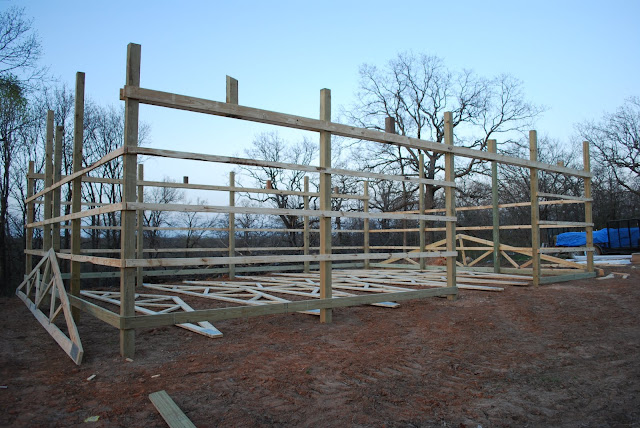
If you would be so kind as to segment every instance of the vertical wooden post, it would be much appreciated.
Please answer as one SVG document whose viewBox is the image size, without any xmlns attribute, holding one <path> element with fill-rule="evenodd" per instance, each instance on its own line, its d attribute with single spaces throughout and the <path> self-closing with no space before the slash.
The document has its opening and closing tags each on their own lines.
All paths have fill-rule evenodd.
<svg viewBox="0 0 640 428">
<path fill-rule="evenodd" d="M 494 273 L 500 273 L 500 240 L 499 217 L 499 210 L 498 173 L 498 166 L 497 161 L 491 161 L 492 193 L 492 209 L 493 231 L 493 253 Z M 495 139 L 490 139 L 488 142 L 488 151 L 491 153 L 497 153 L 497 143 Z"/>
<path fill-rule="evenodd" d="M 320 261 L 320 298 L 332 298 L 332 261 Z M 332 251 L 331 240 L 332 236 L 331 229 L 331 217 L 324 216 L 320 216 L 320 255 L 331 255 Z M 320 172 L 320 185 L 319 200 L 320 210 L 327 211 L 331 211 L 331 174 L 324 172 Z M 324 131 L 320 133 L 320 168 L 331 168 L 331 134 Z M 322 89 L 320 95 L 320 120 L 330 122 L 331 120 L 331 93 L 329 89 Z M 332 323 L 332 309 L 320 309 L 320 323 Z"/>
<path fill-rule="evenodd" d="M 133 259 L 135 255 L 136 241 L 136 211 L 125 208 L 121 214 L 121 260 Z M 121 274 L 120 289 L 121 299 L 120 316 L 127 317 L 135 315 L 135 291 L 136 269 L 131 267 L 121 267 Z M 123 171 L 122 200 L 124 204 L 136 201 L 137 161 L 137 154 L 125 153 L 123 157 Z M 136 147 L 138 143 L 139 117 L 139 101 L 129 98 L 125 98 L 125 124 L 124 147 Z M 129 43 L 127 51 L 126 85 L 136 87 L 140 86 L 141 45 Z M 123 357 L 133 357 L 135 350 L 135 329 L 120 329 L 120 352 Z"/>
<path fill-rule="evenodd" d="M 74 117 L 74 140 L 72 166 L 74 174 L 82 169 L 84 116 L 85 73 L 77 72 L 76 77 Z M 71 255 L 81 255 L 81 219 L 73 219 L 71 222 Z M 71 261 L 70 266 L 71 275 L 70 284 L 70 293 L 79 298 L 81 286 L 81 263 L 77 261 Z M 72 182 L 72 213 L 78 213 L 81 211 L 82 185 L 82 177 L 77 177 Z M 76 324 L 79 320 L 80 314 L 79 308 L 72 307 L 72 312 Z"/>
<path fill-rule="evenodd" d="M 137 232 L 136 259 L 144 259 L 144 210 L 140 208 L 137 212 Z M 137 177 L 138 182 L 137 191 L 137 200 L 140 204 L 144 202 L 144 187 L 141 183 L 144 179 L 144 165 L 139 163 Z M 143 277 L 143 267 L 136 267 L 136 287 L 142 287 L 144 278 Z"/>
<path fill-rule="evenodd" d="M 309 216 L 305 215 L 303 218 L 303 253 L 305 256 L 309 255 L 310 232 L 309 227 Z M 303 196 L 304 210 L 309 210 L 309 198 L 308 194 L 309 190 L 309 180 L 308 176 L 304 176 L 304 189 L 305 195 Z M 310 261 L 304 261 L 304 272 L 309 274 L 310 270 Z"/>
<path fill-rule="evenodd" d="M 370 251 L 370 218 L 364 218 L 364 224 L 363 247 L 364 245 L 363 252 L 367 255 Z M 369 213 L 369 181 L 364 181 L 363 195 L 365 199 L 363 201 L 363 209 L 364 213 Z M 365 269 L 370 269 L 370 260 L 365 258 L 364 265 Z"/>
<path fill-rule="evenodd" d="M 235 213 L 229 213 L 228 247 L 229 257 L 235 257 Z M 229 206 L 234 208 L 235 204 L 235 191 L 231 190 L 229 193 Z M 233 188 L 235 185 L 235 172 L 231 171 L 229 174 L 229 186 Z M 235 276 L 235 264 L 229 264 L 229 278 L 234 280 Z"/>
<path fill-rule="evenodd" d="M 53 150 L 54 128 L 54 112 L 50 110 L 47 113 L 46 137 L 45 148 L 45 187 L 50 187 L 53 183 Z M 52 213 L 52 202 L 53 196 L 51 191 L 44 194 L 44 202 L 43 206 L 44 212 L 44 220 L 50 220 Z M 52 246 L 51 224 L 44 225 L 43 246 L 43 251 L 48 251 Z"/>
<path fill-rule="evenodd" d="M 386 117 L 385 120 L 385 132 L 390 133 L 396 133 L 395 126 L 395 118 L 391 117 Z"/>
<path fill-rule="evenodd" d="M 238 104 L 238 80 L 235 79 L 229 76 L 226 76 L 226 103 L 233 104 Z"/>
<path fill-rule="evenodd" d="M 34 173 L 34 161 L 29 161 L 27 180 L 27 198 L 33 197 L 35 186 L 35 180 L 32 176 Z M 25 227 L 25 250 L 33 250 L 33 229 L 29 227 Z M 34 222 L 34 202 L 27 202 L 27 213 L 26 224 Z M 33 268 L 33 260 L 31 255 L 25 253 L 25 275 L 29 274 Z"/>
<path fill-rule="evenodd" d="M 583 145 L 583 163 L 585 172 L 591 172 L 590 167 L 590 155 L 589 142 L 584 140 Z M 584 205 L 585 209 L 585 222 L 589 223 L 593 223 L 592 208 L 592 201 L 586 201 Z M 589 249 L 594 247 L 593 240 L 593 226 L 586 226 L 586 245 Z M 594 272 L 594 252 L 589 250 L 586 254 L 587 262 L 587 272 Z M 584 194 L 585 198 L 591 198 L 591 178 L 585 176 L 584 181 Z"/>
<path fill-rule="evenodd" d="M 61 179 L 62 163 L 62 144 L 64 129 L 62 126 L 57 126 L 55 133 L 54 160 L 54 182 L 58 183 Z M 52 244 L 55 252 L 60 252 L 61 246 L 61 234 L 60 236 L 61 224 L 57 222 L 53 224 L 53 231 Z M 52 217 L 60 217 L 61 195 L 61 187 L 59 187 L 53 191 L 53 212 Z"/>
<path fill-rule="evenodd" d="M 540 256 L 539 252 L 540 242 L 539 217 L 538 177 L 538 168 L 530 168 L 530 182 L 531 204 L 531 218 L 532 250 L 533 286 L 538 287 L 540 283 Z M 530 152 L 530 160 L 537 161 L 537 133 L 534 129 L 529 132 Z"/>
<path fill-rule="evenodd" d="M 425 252 L 426 241 L 425 230 L 426 224 L 425 220 L 419 220 L 419 240 L 420 252 Z M 419 211 L 420 215 L 425 215 L 425 186 L 423 183 L 419 183 Z M 424 154 L 420 152 L 419 157 L 419 179 L 425 179 L 424 162 Z M 419 261 L 419 265 L 421 270 L 426 270 L 426 260 L 424 257 L 420 257 Z"/>
<path fill-rule="evenodd" d="M 453 148 L 454 144 L 453 135 L 453 118 L 451 112 L 444 112 L 444 141 L 446 146 Z M 446 251 L 456 251 L 456 221 L 446 221 Z M 455 187 L 446 186 L 445 189 L 445 202 L 446 216 L 456 216 L 455 203 Z M 456 256 L 450 256 L 446 258 L 447 272 L 447 287 L 457 287 L 456 282 Z M 448 151 L 445 155 L 445 181 L 455 182 L 454 154 Z M 455 295 L 447 297 L 450 299 L 456 299 Z"/>
</svg>

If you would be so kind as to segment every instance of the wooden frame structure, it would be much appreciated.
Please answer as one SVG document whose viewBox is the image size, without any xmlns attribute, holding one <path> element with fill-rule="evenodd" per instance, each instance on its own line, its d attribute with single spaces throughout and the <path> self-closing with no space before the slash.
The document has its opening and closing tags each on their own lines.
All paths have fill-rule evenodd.
<svg viewBox="0 0 640 428">
<path fill-rule="evenodd" d="M 228 76 L 226 103 L 148 89 L 140 87 L 141 45 L 129 44 L 127 52 L 126 82 L 119 94 L 125 105 L 124 145 L 87 167 L 81 168 L 84 101 L 84 73 L 77 73 L 73 174 L 53 180 L 53 166 L 60 167 L 52 161 L 53 117 L 51 112 L 47 130 L 47 153 L 44 189 L 35 193 L 34 181 L 43 178 L 30 170 L 26 203 L 28 211 L 26 265 L 31 266 L 33 256 L 48 257 L 54 247 L 52 239 L 66 223 L 71 223 L 71 248 L 66 250 L 55 247 L 54 257 L 70 261 L 69 300 L 76 321 L 81 311 L 87 312 L 119 329 L 121 354 L 130 358 L 135 352 L 135 328 L 211 321 L 297 311 L 319 310 L 320 322 L 332 322 L 332 308 L 437 296 L 455 298 L 458 292 L 456 281 L 456 218 L 454 157 L 459 156 L 531 169 L 532 187 L 532 233 L 537 235 L 545 223 L 536 219 L 538 197 L 561 197 L 537 193 L 538 170 L 575 176 L 585 179 L 585 198 L 580 198 L 588 213 L 585 223 L 562 223 L 574 227 L 585 227 L 591 244 L 590 179 L 587 144 L 585 147 L 585 170 L 541 163 L 536 158 L 535 131 L 531 135 L 531 159 L 524 159 L 498 154 L 493 143 L 489 152 L 455 146 L 451 113 L 445 113 L 445 144 L 397 135 L 391 125 L 383 132 L 331 122 L 331 92 L 327 89 L 320 90 L 320 118 L 314 119 L 243 106 L 238 103 L 238 82 Z M 144 104 L 316 132 L 319 136 L 320 157 L 318 166 L 285 163 L 143 147 L 138 147 L 138 120 L 140 104 Z M 232 279 L 240 273 L 297 270 L 309 273 L 318 270 L 316 280 L 318 295 L 310 299 L 223 308 L 164 312 L 141 311 L 136 299 L 136 284 L 141 285 L 145 276 L 226 272 Z M 319 192 L 310 192 L 307 179 L 303 192 L 271 189 L 248 189 L 236 186 L 233 173 L 228 186 L 187 183 L 145 182 L 142 167 L 138 163 L 138 155 L 258 167 L 281 168 L 319 175 Z M 163 250 L 142 248 L 142 213 L 147 210 L 160 211 L 219 213 L 229 215 L 229 228 L 207 228 L 229 232 L 228 248 L 190 249 L 207 255 L 175 258 L 144 258 L 151 251 L 161 256 Z M 331 167 L 331 139 L 334 135 L 444 154 L 444 180 L 425 179 L 423 174 L 413 177 L 349 170 Z M 383 292 L 346 295 L 332 285 L 336 267 L 363 267 L 376 266 L 375 260 L 419 258 L 419 267 L 425 267 L 425 258 L 446 257 L 446 273 L 444 280 L 431 288 L 402 290 L 388 288 Z M 235 236 L 244 230 L 235 226 L 235 214 L 278 215 L 296 215 L 304 218 L 304 240 L 304 247 L 286 247 L 283 251 L 303 253 L 276 255 L 238 255 L 243 249 L 235 246 Z M 335 174 L 368 179 L 378 179 L 415 182 L 420 186 L 420 210 L 416 212 L 390 213 L 369 211 L 367 181 L 361 194 L 339 194 L 331 189 L 331 177 Z M 418 250 L 410 253 L 405 247 L 369 247 L 370 228 L 369 218 L 418 221 L 421 240 Z M 81 250 L 82 219 L 95 215 L 120 212 L 120 250 Z M 142 196 L 144 187 L 151 186 L 229 192 L 229 206 L 146 203 Z M 81 279 L 97 275 L 80 271 L 85 263 L 116 269 L 110 274 L 120 280 L 120 293 L 104 297 L 119 302 L 119 314 L 88 301 L 80 291 Z M 304 209 L 286 209 L 235 206 L 235 192 L 278 193 L 302 196 L 305 200 Z M 364 246 L 332 248 L 332 217 L 356 218 L 364 221 L 364 229 L 350 232 L 363 233 Z M 121 186 L 122 201 L 110 204 L 97 204 L 80 200 L 82 181 L 102 181 Z M 424 185 L 436 185 L 445 188 L 445 208 L 441 210 L 424 210 Z M 95 168 L 122 157 L 123 173 L 122 179 L 103 179 L 89 175 Z M 446 237 L 443 246 L 427 246 L 424 237 L 427 222 L 442 222 Z M 363 210 L 359 212 L 332 211 L 331 198 L 349 198 L 363 200 Z M 72 214 L 60 215 L 59 188 L 72 182 Z M 541 250 L 534 240 L 532 281 L 536 285 L 541 283 L 539 262 Z M 36 228 L 44 228 L 43 249 L 33 249 L 32 231 Z M 43 220 L 36 221 L 33 210 L 36 203 L 44 203 Z M 310 247 L 309 232 L 319 234 L 319 248 Z M 309 197 L 317 197 L 319 209 L 310 209 Z M 318 218 L 319 229 L 309 228 L 309 218 Z M 591 262 L 584 276 L 593 276 L 593 266 Z M 283 248 L 262 248 L 253 250 L 279 251 Z M 277 232 L 286 232 L 290 229 L 273 229 Z M 499 229 L 494 216 L 494 231 Z M 499 207 L 494 200 L 494 213 Z M 591 254 L 592 248 L 582 248 Z M 118 257 L 108 257 L 114 251 Z"/>
</svg>

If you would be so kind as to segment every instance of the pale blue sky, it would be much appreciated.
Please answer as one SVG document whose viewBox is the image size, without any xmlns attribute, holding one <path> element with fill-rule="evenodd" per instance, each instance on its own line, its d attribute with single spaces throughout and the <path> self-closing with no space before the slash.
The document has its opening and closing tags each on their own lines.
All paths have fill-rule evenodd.
<svg viewBox="0 0 640 428">
<path fill-rule="evenodd" d="M 506 72 L 523 81 L 527 99 L 549 108 L 536 124 L 539 133 L 568 142 L 576 122 L 599 118 L 603 112 L 615 110 L 630 95 L 640 95 L 640 24 L 640 1 L 451 1 L 325 1 L 321 2 L 265 1 L 85 1 L 22 1 L 0 0 L 0 8 L 21 4 L 42 38 L 45 64 L 51 65 L 51 72 L 73 87 L 76 71 L 86 71 L 87 95 L 102 104 L 119 104 L 118 89 L 123 85 L 127 42 L 142 44 L 142 87 L 224 101 L 226 74 L 239 79 L 240 104 L 312 117 L 318 116 L 319 90 L 324 87 L 332 89 L 334 120 L 339 106 L 349 104 L 357 87 L 359 66 L 364 62 L 382 66 L 399 52 L 409 50 L 439 55 L 451 69 L 469 68 L 486 77 Z M 225 154 L 239 153 L 262 127 L 221 119 L 145 106 L 141 115 L 152 127 L 152 146 Z"/>
</svg>

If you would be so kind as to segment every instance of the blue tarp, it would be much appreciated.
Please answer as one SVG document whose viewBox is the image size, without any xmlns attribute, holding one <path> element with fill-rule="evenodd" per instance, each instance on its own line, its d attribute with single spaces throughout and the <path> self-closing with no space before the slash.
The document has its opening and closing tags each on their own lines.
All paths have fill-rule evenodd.
<svg viewBox="0 0 640 428">
<path fill-rule="evenodd" d="M 607 229 L 607 228 L 592 232 L 593 236 L 594 244 L 606 247 L 614 248 L 627 247 L 637 247 L 640 236 L 640 228 L 635 228 Z M 577 247 L 586 246 L 586 232 L 566 232 L 557 235 L 556 242 L 556 246 L 573 247 Z M 631 242 L 629 238 L 629 230 L 631 233 Z M 608 241 L 610 236 L 611 242 Z"/>
</svg>

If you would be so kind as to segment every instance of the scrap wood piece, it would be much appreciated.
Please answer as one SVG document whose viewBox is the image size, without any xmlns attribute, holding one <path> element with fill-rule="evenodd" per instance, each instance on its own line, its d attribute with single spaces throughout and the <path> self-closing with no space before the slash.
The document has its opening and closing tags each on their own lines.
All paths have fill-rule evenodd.
<svg viewBox="0 0 640 428">
<path fill-rule="evenodd" d="M 135 311 L 148 315 L 167 313 L 181 310 L 187 312 L 194 312 L 193 308 L 177 296 L 142 294 L 135 293 Z M 218 338 L 224 335 L 219 330 L 208 321 L 203 321 L 196 324 L 190 323 L 177 324 L 177 326 L 196 333 L 212 338 Z M 120 292 L 101 291 L 91 290 L 82 290 L 80 295 L 120 306 Z"/>
<path fill-rule="evenodd" d="M 71 314 L 71 309 L 68 297 L 63 282 L 56 256 L 54 251 L 50 249 L 24 280 L 16 289 L 16 295 L 23 301 L 39 322 L 65 352 L 78 366 L 82 363 L 83 349 L 76 325 Z M 53 322 L 61 312 L 64 316 L 68 336 Z M 46 296 L 50 297 L 48 315 L 41 310 Z"/>
<path fill-rule="evenodd" d="M 149 399 L 170 428 L 196 428 L 194 424 L 191 421 L 177 405 L 171 397 L 167 394 L 165 390 L 161 390 L 150 394 Z"/>
</svg>

